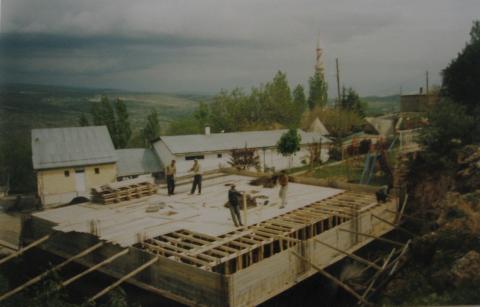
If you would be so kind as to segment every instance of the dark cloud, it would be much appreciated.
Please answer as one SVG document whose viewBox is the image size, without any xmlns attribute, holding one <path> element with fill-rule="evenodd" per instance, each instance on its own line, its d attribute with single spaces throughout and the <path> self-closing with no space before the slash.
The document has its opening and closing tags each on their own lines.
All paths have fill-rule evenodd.
<svg viewBox="0 0 480 307">
<path fill-rule="evenodd" d="M 327 79 L 331 85 L 335 84 L 333 63 L 336 57 L 340 57 L 343 84 L 357 88 L 362 94 L 389 94 L 404 86 L 404 90 L 415 89 L 423 82 L 421 75 L 428 69 L 431 73 L 433 83 L 440 82 L 438 73 L 463 46 L 472 20 L 480 9 L 480 2 L 473 0 L 427 0 L 419 2 L 410 2 L 390 0 L 347 0 L 325 1 L 254 0 L 232 1 L 210 0 L 197 1 L 185 0 L 42 0 L 3 0 L 0 68 L 4 72 L 3 79 L 21 81 L 154 90 L 216 91 L 221 88 L 248 87 L 270 80 L 277 69 L 286 71 L 292 84 L 301 83 L 305 84 L 312 72 L 314 61 L 314 48 L 319 34 L 324 51 Z"/>
</svg>

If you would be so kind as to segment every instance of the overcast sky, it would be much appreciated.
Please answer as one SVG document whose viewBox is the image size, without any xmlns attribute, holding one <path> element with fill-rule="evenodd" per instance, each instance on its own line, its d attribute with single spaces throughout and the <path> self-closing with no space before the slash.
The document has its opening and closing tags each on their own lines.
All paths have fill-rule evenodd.
<svg viewBox="0 0 480 307">
<path fill-rule="evenodd" d="M 324 60 L 330 95 L 335 94 L 335 57 L 340 59 L 341 79 L 342 85 L 354 87 L 362 96 L 396 94 L 402 86 L 404 92 L 411 92 L 423 85 L 425 71 L 430 70 L 431 84 L 440 83 L 440 72 L 464 46 L 473 20 L 480 18 L 480 0 L 333 0 L 311 1 L 241 0 L 237 1 L 217 0 L 2 0 L 1 18 L 0 59 L 2 81 L 101 87 L 171 92 L 216 92 L 223 88 L 230 89 L 237 86 L 246 88 L 270 81 L 277 70 L 285 71 L 292 86 L 300 83 L 305 85 L 313 72 L 317 36 L 325 53 Z"/>
</svg>

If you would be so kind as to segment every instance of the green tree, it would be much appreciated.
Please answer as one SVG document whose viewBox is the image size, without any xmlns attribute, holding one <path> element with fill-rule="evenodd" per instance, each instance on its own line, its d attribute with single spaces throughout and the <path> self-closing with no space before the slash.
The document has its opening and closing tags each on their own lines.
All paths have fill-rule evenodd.
<svg viewBox="0 0 480 307">
<path fill-rule="evenodd" d="M 291 156 L 300 150 L 300 146 L 301 138 L 297 130 L 292 128 L 283 134 L 277 144 L 277 151 L 283 155 L 284 156 Z"/>
<path fill-rule="evenodd" d="M 304 89 L 302 85 L 298 84 L 295 88 L 293 92 L 293 102 L 297 110 L 297 113 L 302 114 L 305 110 L 307 105 L 306 104 L 306 97 L 304 91 Z"/>
<path fill-rule="evenodd" d="M 475 112 L 479 117 L 480 113 L 479 103 L 480 99 L 479 87 L 480 81 L 480 21 L 474 21 L 474 22 L 470 32 L 470 40 L 463 49 L 442 72 L 443 76 L 442 94 L 448 96 L 454 101 L 467 107 L 467 112 Z"/>
<path fill-rule="evenodd" d="M 129 114 L 125 102 L 117 98 L 114 104 L 115 112 L 115 125 L 116 147 L 119 148 L 125 148 L 129 142 L 132 132 L 129 119 Z"/>
<path fill-rule="evenodd" d="M 313 76 L 309 80 L 309 91 L 308 104 L 311 110 L 316 106 L 323 107 L 327 104 L 328 98 L 327 90 L 328 86 L 323 76 L 320 72 L 315 72 Z"/>
<path fill-rule="evenodd" d="M 348 88 L 348 91 L 344 86 L 342 89 L 342 94 L 341 98 L 340 103 L 341 108 L 345 110 L 350 110 L 355 112 L 362 117 L 366 116 L 365 115 L 366 103 L 362 102 L 358 94 L 352 87 Z"/>
<path fill-rule="evenodd" d="M 155 140 L 156 139 L 160 136 L 160 127 L 157 110 L 153 109 L 152 109 L 150 113 L 147 117 L 147 120 L 144 128 L 142 129 L 142 133 L 144 141 L 146 146 L 151 146 L 151 141 Z"/>
<path fill-rule="evenodd" d="M 425 149 L 425 155 L 429 164 L 434 165 L 445 165 L 454 161 L 457 150 L 467 144 L 471 143 L 473 136 L 471 132 L 475 124 L 474 118 L 466 112 L 466 107 L 449 101 L 442 101 L 437 107 L 428 114 L 429 125 L 421 130 L 419 140 Z"/>
<path fill-rule="evenodd" d="M 79 125 L 83 127 L 85 126 L 89 126 L 89 122 L 85 114 L 86 113 L 82 113 L 79 118 Z"/>
</svg>

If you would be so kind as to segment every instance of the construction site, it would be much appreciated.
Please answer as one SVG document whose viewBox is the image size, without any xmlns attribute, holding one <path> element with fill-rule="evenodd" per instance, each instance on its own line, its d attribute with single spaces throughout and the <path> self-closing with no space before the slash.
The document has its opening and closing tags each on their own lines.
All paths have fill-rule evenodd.
<svg viewBox="0 0 480 307">
<path fill-rule="evenodd" d="M 287 207 L 280 209 L 277 187 L 250 175 L 216 172 L 205 176 L 201 195 L 189 195 L 190 179 L 180 180 L 175 195 L 169 196 L 162 185 L 158 186 L 141 178 L 115 183 L 92 190 L 91 202 L 33 213 L 23 224 L 24 248 L 0 260 L 0 265 L 34 248 L 61 257 L 65 260 L 49 270 L 0 295 L 0 303 L 41 280 L 51 271 L 58 271 L 73 262 L 84 266 L 84 271 L 61 281 L 62 287 L 67 287 L 93 271 L 104 273 L 116 279 L 114 283 L 90 296 L 87 301 L 94 302 L 124 282 L 185 305 L 220 306 L 253 306 L 269 300 L 315 274 L 321 274 L 351 294 L 361 304 L 368 305 L 377 280 L 394 272 L 408 245 L 381 237 L 396 228 L 406 202 L 392 192 L 386 202 L 378 202 L 372 187 L 351 184 L 336 188 L 322 186 L 313 179 L 290 177 Z M 372 278 L 361 290 L 354 289 L 325 270 L 344 258 L 350 258 L 372 271 Z M 235 227 L 227 207 L 227 191 L 232 184 L 244 193 L 241 211 L 244 227 Z M 376 261 L 370 261 L 353 254 L 371 242 L 380 240 L 392 245 L 391 253 Z"/>
</svg>

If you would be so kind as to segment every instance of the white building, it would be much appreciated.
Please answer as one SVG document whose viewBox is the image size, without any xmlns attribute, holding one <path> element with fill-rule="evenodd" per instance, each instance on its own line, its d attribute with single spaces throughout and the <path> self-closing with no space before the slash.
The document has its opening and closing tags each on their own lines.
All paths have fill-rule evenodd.
<svg viewBox="0 0 480 307">
<path fill-rule="evenodd" d="M 181 176 L 186 175 L 193 164 L 193 159 L 198 159 L 202 167 L 202 171 L 208 171 L 230 166 L 231 153 L 232 149 L 255 148 L 259 157 L 261 168 L 279 170 L 288 168 L 301 166 L 309 161 L 309 145 L 313 143 L 317 143 L 321 142 L 322 146 L 321 157 L 323 162 L 328 160 L 328 147 L 332 141 L 318 133 L 298 131 L 301 137 L 301 150 L 294 155 L 292 159 L 283 156 L 277 152 L 276 145 L 280 138 L 287 130 L 256 131 L 246 132 L 222 133 L 210 133 L 210 129 L 207 127 L 204 134 L 171 136 L 163 136 L 153 144 L 154 149 L 163 165 L 168 165 L 172 159 L 176 160 L 177 166 L 177 175 Z"/>
</svg>

